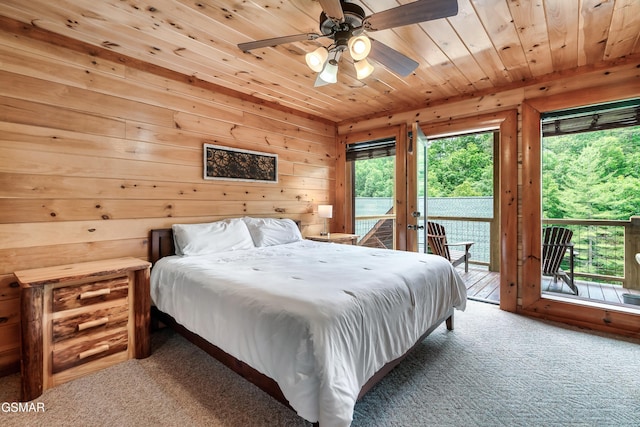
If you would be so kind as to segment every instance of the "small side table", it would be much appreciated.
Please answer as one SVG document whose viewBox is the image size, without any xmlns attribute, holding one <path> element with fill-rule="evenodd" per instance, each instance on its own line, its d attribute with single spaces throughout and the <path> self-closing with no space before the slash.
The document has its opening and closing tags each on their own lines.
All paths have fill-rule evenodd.
<svg viewBox="0 0 640 427">
<path fill-rule="evenodd" d="M 136 258 L 119 258 L 18 271 L 14 273 L 21 287 L 22 337 L 22 400 L 29 401 L 39 396 L 47 389 L 68 381 L 132 358 L 147 358 L 151 351 L 149 333 L 150 311 L 150 293 L 149 289 L 150 263 Z"/>
<path fill-rule="evenodd" d="M 310 235 L 305 237 L 306 239 L 316 241 L 325 242 L 329 242 L 343 244 L 347 244 L 356 245 L 359 236 L 354 234 L 340 233 L 330 233 L 327 235 Z"/>
</svg>

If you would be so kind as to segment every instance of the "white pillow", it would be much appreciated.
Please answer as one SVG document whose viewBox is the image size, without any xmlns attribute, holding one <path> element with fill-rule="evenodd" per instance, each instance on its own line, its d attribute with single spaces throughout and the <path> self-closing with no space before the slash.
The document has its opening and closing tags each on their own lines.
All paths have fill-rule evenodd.
<svg viewBox="0 0 640 427">
<path fill-rule="evenodd" d="M 245 249 L 249 249 L 254 247 L 252 238 L 244 221 L 238 218 L 209 223 L 191 224 L 175 224 L 172 226 L 174 237 L 175 248 L 176 254 L 185 256 L 209 254 L 212 253 Z"/>
<path fill-rule="evenodd" d="M 298 241 L 303 239 L 296 223 L 290 219 L 260 218 L 243 217 L 256 247 L 263 247 L 284 244 Z"/>
</svg>

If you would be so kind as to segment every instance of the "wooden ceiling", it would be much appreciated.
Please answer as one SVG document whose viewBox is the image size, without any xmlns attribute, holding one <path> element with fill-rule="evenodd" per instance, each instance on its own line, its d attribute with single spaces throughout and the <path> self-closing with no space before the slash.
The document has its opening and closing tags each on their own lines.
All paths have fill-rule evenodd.
<svg viewBox="0 0 640 427">
<path fill-rule="evenodd" d="M 347 53 L 341 58 L 337 84 L 314 88 L 316 76 L 305 64 L 304 54 L 329 41 L 325 39 L 292 43 L 243 53 L 237 43 L 295 34 L 317 32 L 321 7 L 317 0 L 27 0 L 1 0 L 0 15 L 172 70 L 335 122 L 340 122 L 417 108 L 446 99 L 487 94 L 504 87 L 512 87 L 534 79 L 543 79 L 550 74 L 635 56 L 640 53 L 640 0 L 458 0 L 459 13 L 453 17 L 368 34 L 420 63 L 419 67 L 408 77 L 401 78 L 374 61 L 375 70 L 371 76 L 361 81 L 356 79 L 352 62 Z M 410 2 L 405 0 L 357 0 L 368 15 Z"/>
</svg>

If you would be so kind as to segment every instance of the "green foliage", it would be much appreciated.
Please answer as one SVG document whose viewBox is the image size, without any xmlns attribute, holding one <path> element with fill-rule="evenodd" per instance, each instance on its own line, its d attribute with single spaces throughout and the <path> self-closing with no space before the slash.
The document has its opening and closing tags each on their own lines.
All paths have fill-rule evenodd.
<svg viewBox="0 0 640 427">
<path fill-rule="evenodd" d="M 628 220 L 631 216 L 640 214 L 640 127 L 631 127 L 545 138 L 543 140 L 543 158 L 542 165 L 543 187 L 543 216 L 549 218 L 596 219 Z"/>
<path fill-rule="evenodd" d="M 602 219 L 628 220 L 630 216 L 640 215 L 640 126 L 545 138 L 543 142 L 542 180 L 543 218 Z M 428 192 L 430 197 L 493 196 L 493 133 L 483 133 L 433 140 L 428 150 Z M 395 157 L 373 159 L 357 161 L 355 169 L 355 193 L 357 197 L 393 197 L 395 176 Z M 424 174 L 424 165 L 419 156 L 418 167 L 418 185 L 422 185 Z M 424 188 L 419 187 L 419 196 L 424 195 Z M 419 155 L 423 151 L 418 147 Z"/>
<path fill-rule="evenodd" d="M 431 197 L 493 196 L 493 133 L 485 133 L 442 139 L 433 141 L 428 151 L 428 192 Z M 355 193 L 357 197 L 393 197 L 395 173 L 395 156 L 355 161 Z M 422 162 L 422 149 L 420 153 L 418 168 L 418 183 L 422 185 L 424 174 L 424 162 Z M 424 189 L 420 187 L 419 196 L 424 195 Z"/>
<path fill-rule="evenodd" d="M 432 141 L 428 151 L 428 197 L 434 197 L 493 196 L 493 133 L 482 133 L 442 139 Z M 420 156 L 418 161 L 419 177 L 419 184 L 421 184 L 424 173 L 424 165 Z M 420 196 L 424 195 L 424 189 L 420 188 Z"/>
<path fill-rule="evenodd" d="M 359 160 L 355 162 L 355 193 L 356 197 L 393 197 L 394 192 L 395 162 L 395 157 L 384 157 L 365 160 Z"/>
</svg>

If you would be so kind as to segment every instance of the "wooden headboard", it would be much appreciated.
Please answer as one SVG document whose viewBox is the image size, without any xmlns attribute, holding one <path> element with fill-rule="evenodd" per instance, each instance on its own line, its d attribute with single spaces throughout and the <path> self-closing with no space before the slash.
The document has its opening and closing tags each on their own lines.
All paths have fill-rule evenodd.
<svg viewBox="0 0 640 427">
<path fill-rule="evenodd" d="M 171 228 L 167 228 L 165 229 L 152 229 L 150 232 L 150 248 L 149 261 L 153 264 L 163 257 L 173 255 L 175 254 L 175 249 L 173 237 L 173 232 Z"/>
<path fill-rule="evenodd" d="M 175 249 L 173 236 L 173 232 L 171 228 L 167 228 L 163 229 L 151 229 L 150 234 L 149 261 L 154 264 L 162 257 L 173 255 L 175 254 Z M 294 220 L 299 229 L 301 226 L 301 221 L 297 220 Z"/>
</svg>

